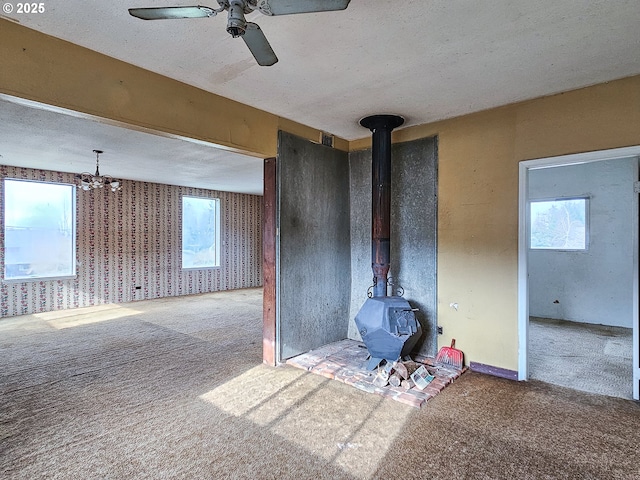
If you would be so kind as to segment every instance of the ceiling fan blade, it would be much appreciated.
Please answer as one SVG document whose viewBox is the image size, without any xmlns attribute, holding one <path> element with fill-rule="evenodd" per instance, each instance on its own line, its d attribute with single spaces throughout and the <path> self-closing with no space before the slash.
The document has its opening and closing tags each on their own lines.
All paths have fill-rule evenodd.
<svg viewBox="0 0 640 480">
<path fill-rule="evenodd" d="M 328 11 L 342 10 L 346 9 L 349 4 L 350 0 L 258 0 L 258 4 L 257 8 L 265 15 L 282 15 Z"/>
<path fill-rule="evenodd" d="M 247 22 L 245 32 L 242 36 L 245 43 L 253 55 L 259 65 L 264 66 L 270 66 L 276 63 L 278 60 L 268 41 L 259 26 L 255 23 Z"/>
<path fill-rule="evenodd" d="M 217 11 L 211 8 L 203 6 L 180 6 L 176 7 L 162 7 L 140 8 L 132 8 L 127 11 L 133 16 L 145 20 L 171 19 L 192 18 L 201 18 L 215 16 Z"/>
</svg>

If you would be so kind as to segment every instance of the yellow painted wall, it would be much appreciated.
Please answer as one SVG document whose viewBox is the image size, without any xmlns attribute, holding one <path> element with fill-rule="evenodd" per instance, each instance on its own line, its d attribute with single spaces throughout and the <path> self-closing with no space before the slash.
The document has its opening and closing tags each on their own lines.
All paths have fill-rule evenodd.
<svg viewBox="0 0 640 480">
<path fill-rule="evenodd" d="M 276 155 L 277 131 L 282 129 L 317 142 L 320 138 L 320 131 L 182 83 L 70 43 L 21 26 L 7 20 L 0 19 L 0 93 L 66 109 L 111 121 L 170 135 L 205 141 L 228 149 L 262 157 L 270 157 Z M 347 151 L 349 142 L 336 137 L 335 147 Z"/>
<path fill-rule="evenodd" d="M 469 360 L 517 371 L 518 340 L 517 299 L 518 210 L 518 163 L 523 160 L 636 145 L 640 145 L 640 75 L 591 87 L 499 108 L 437 123 L 408 128 L 394 132 L 393 141 L 400 142 L 438 134 L 439 147 L 438 268 L 438 316 L 445 333 L 440 338 L 440 346 L 446 345 L 453 336 Z M 367 138 L 350 143 L 350 149 L 367 148 L 371 139 Z M 454 302 L 460 306 L 457 312 L 448 305 Z"/>
<path fill-rule="evenodd" d="M 432 124 L 406 128 L 393 133 L 395 143 L 438 134 L 439 144 L 438 296 L 439 322 L 444 328 L 440 347 L 454 337 L 469 360 L 513 370 L 517 370 L 517 245 L 518 223 L 518 162 L 530 159 L 640 144 L 640 76 L 638 76 Z M 0 19 L 0 93 L 48 104 L 138 127 L 208 142 L 227 148 L 263 157 L 275 156 L 278 128 L 318 142 L 320 131 L 187 85 L 77 46 Z M 336 147 L 346 151 L 370 147 L 370 137 L 351 142 L 336 138 Z M 458 312 L 449 307 L 451 302 L 459 303 Z"/>
</svg>

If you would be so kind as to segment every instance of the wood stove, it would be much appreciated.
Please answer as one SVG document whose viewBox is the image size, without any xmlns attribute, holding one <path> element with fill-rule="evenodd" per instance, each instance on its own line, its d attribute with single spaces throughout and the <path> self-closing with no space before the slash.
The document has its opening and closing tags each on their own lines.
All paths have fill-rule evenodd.
<svg viewBox="0 0 640 480">
<path fill-rule="evenodd" d="M 389 285 L 390 251 L 391 166 L 391 133 L 393 129 L 403 124 L 404 118 L 393 115 L 376 115 L 362 118 L 360 124 L 372 131 L 372 258 L 373 284 L 368 298 L 356 316 L 355 321 L 359 332 L 370 354 L 370 359 L 367 365 L 368 370 L 376 368 L 382 361 L 393 362 L 409 355 L 421 335 L 421 327 L 409 302 L 400 296 L 388 296 Z"/>
</svg>

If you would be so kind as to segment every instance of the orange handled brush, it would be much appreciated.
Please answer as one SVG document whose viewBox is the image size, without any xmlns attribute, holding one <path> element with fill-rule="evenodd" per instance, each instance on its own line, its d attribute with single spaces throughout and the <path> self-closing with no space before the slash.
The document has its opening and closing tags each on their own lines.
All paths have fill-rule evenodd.
<svg viewBox="0 0 640 480">
<path fill-rule="evenodd" d="M 436 357 L 435 362 L 453 366 L 458 369 L 462 369 L 464 364 L 464 359 L 462 350 L 455 349 L 455 339 L 452 339 L 451 346 L 449 347 L 442 347 L 438 353 Z"/>
</svg>

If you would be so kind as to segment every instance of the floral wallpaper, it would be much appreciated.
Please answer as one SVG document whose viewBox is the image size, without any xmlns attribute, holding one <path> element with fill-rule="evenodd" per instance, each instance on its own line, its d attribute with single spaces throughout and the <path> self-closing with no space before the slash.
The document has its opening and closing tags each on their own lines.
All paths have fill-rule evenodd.
<svg viewBox="0 0 640 480">
<path fill-rule="evenodd" d="M 103 304 L 251 287 L 262 286 L 262 196 L 251 195 L 124 180 L 122 192 L 113 193 L 109 190 L 84 191 L 76 189 L 76 277 L 68 279 L 5 283 L 3 277 L 0 286 L 0 316 L 4 317 Z M 221 236 L 220 267 L 215 269 L 181 270 L 181 195 L 199 196 L 220 199 Z M 0 177 L 66 183 L 75 183 L 73 174 L 0 165 Z M 0 276 L 4 275 L 4 222 L 0 230 Z M 0 218 L 4 221 L 4 182 L 0 181 Z"/>
</svg>

